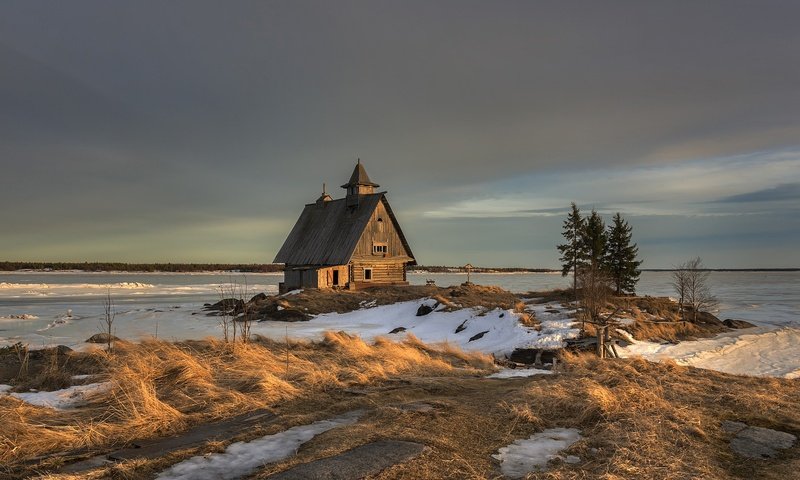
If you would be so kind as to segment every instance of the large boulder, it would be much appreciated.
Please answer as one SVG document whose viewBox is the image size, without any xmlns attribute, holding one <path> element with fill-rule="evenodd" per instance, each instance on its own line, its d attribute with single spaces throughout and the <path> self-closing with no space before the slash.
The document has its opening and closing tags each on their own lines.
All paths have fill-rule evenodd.
<svg viewBox="0 0 800 480">
<path fill-rule="evenodd" d="M 730 328 L 737 329 L 753 328 L 755 325 L 749 322 L 742 320 L 731 319 L 727 319 L 723 321 L 724 325 Z"/>
<path fill-rule="evenodd" d="M 113 335 L 109 335 L 108 333 L 97 333 L 88 338 L 85 342 L 88 343 L 106 344 L 110 342 L 115 342 L 120 340 L 119 338 Z"/>
<path fill-rule="evenodd" d="M 264 302 L 267 298 L 266 294 L 262 292 L 257 294 L 250 299 L 248 303 L 251 304 Z"/>
</svg>

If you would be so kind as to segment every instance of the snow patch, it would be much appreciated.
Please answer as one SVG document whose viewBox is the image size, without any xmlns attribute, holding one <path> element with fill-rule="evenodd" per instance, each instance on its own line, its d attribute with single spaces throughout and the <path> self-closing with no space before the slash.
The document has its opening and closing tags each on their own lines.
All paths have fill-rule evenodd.
<svg viewBox="0 0 800 480">
<path fill-rule="evenodd" d="M 573 456 L 563 457 L 557 454 L 582 438 L 579 431 L 573 428 L 554 428 L 533 435 L 527 439 L 521 439 L 517 440 L 507 447 L 500 448 L 493 457 L 501 462 L 501 472 L 507 477 L 514 479 L 524 478 L 528 473 L 545 469 L 549 460 L 559 458 L 570 463 L 576 463 L 581 460 Z"/>
<path fill-rule="evenodd" d="M 30 404 L 38 406 L 54 408 L 55 409 L 65 409 L 74 408 L 85 404 L 90 396 L 107 391 L 111 385 L 109 382 L 74 386 L 64 389 L 47 392 L 34 392 L 10 393 L 10 395 Z"/>
<path fill-rule="evenodd" d="M 529 377 L 537 375 L 549 375 L 553 373 L 551 370 L 538 369 L 534 368 L 515 368 L 517 369 L 504 368 L 497 372 L 489 375 L 484 378 L 499 378 L 501 379 L 510 378 Z"/>
<path fill-rule="evenodd" d="M 540 338 L 540 334 L 535 329 L 523 326 L 519 321 L 519 315 L 511 310 L 496 309 L 488 311 L 482 308 L 447 311 L 435 310 L 424 316 L 415 316 L 421 303 L 432 307 L 437 301 L 430 299 L 423 299 L 386 305 L 344 313 L 329 313 L 316 316 L 290 333 L 296 337 L 300 336 L 305 337 L 321 335 L 325 331 L 342 331 L 359 334 L 363 339 L 372 340 L 377 337 L 389 335 L 391 331 L 402 328 L 403 335 L 410 332 L 425 343 L 434 344 L 447 342 L 468 351 L 479 351 L 507 357 L 515 348 L 525 348 L 536 343 Z M 258 327 L 270 327 L 274 322 L 259 322 Z M 482 337 L 469 340 L 484 332 Z"/>
<path fill-rule="evenodd" d="M 800 332 L 800 328 L 786 327 L 773 330 L 767 327 L 749 329 L 745 332 L 737 331 L 724 333 L 712 338 L 693 341 L 684 341 L 677 344 L 660 344 L 633 340 L 631 345 L 619 349 L 621 357 L 640 356 L 651 361 L 658 361 L 669 358 L 674 359 L 678 364 L 715 370 L 732 374 L 754 376 L 770 376 L 788 378 L 800 378 Z"/>
<path fill-rule="evenodd" d="M 225 452 L 193 457 L 175 465 L 160 474 L 156 479 L 163 480 L 202 480 L 233 479 L 244 477 L 266 464 L 276 462 L 293 455 L 300 446 L 320 434 L 337 427 L 355 423 L 361 415 L 360 411 L 345 414 L 331 419 L 319 421 L 308 425 L 297 426 L 281 432 L 248 442 L 237 442 L 228 446 Z"/>
</svg>

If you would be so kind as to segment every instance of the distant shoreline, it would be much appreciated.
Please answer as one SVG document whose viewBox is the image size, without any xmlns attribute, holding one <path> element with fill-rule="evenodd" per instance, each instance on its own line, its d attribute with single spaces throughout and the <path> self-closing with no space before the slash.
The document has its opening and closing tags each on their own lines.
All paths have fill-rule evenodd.
<svg viewBox="0 0 800 480">
<path fill-rule="evenodd" d="M 0 272 L 43 272 L 110 273 L 282 273 L 283 264 L 210 264 L 188 263 L 154 263 L 150 264 L 106 262 L 9 262 L 0 262 Z M 559 273 L 561 269 L 513 267 L 472 267 L 471 273 L 479 274 L 526 273 Z M 428 274 L 455 274 L 466 273 L 462 266 L 416 266 L 408 269 L 411 273 Z M 714 268 L 706 270 L 714 272 L 799 272 L 800 266 L 789 268 Z M 643 272 L 669 272 L 675 270 L 666 268 L 662 269 L 642 269 Z"/>
</svg>

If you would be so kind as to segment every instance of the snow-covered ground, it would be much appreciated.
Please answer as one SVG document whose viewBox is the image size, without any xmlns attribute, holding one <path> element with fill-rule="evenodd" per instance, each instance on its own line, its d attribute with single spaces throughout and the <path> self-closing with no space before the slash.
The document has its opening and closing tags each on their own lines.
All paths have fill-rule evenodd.
<svg viewBox="0 0 800 480">
<path fill-rule="evenodd" d="M 569 321 L 560 316 L 540 332 L 519 323 L 519 315 L 511 310 L 460 309 L 452 312 L 444 311 L 442 306 L 425 316 L 415 316 L 419 306 L 425 304 L 432 307 L 437 303 L 430 299 L 403 302 L 371 308 L 366 308 L 342 314 L 334 313 L 320 315 L 308 322 L 296 323 L 290 331 L 290 336 L 315 337 L 328 330 L 355 332 L 367 340 L 382 336 L 401 339 L 410 333 L 427 343 L 440 343 L 447 342 L 468 351 L 480 351 L 501 357 L 509 355 L 515 348 L 556 348 L 562 345 L 563 339 L 578 334 Z M 285 327 L 285 322 L 263 322 L 254 327 L 254 332 L 280 335 Z M 394 334 L 388 333 L 397 329 L 403 329 Z"/>
<path fill-rule="evenodd" d="M 526 439 L 517 440 L 510 445 L 499 449 L 493 457 L 500 461 L 503 475 L 512 479 L 524 478 L 528 473 L 546 469 L 548 461 L 558 458 L 568 463 L 576 463 L 580 461 L 579 457 L 558 455 L 561 452 L 579 440 L 581 436 L 578 430 L 573 428 L 556 428 L 537 433 Z"/>
<path fill-rule="evenodd" d="M 224 452 L 192 457 L 173 466 L 159 475 L 158 480 L 221 480 L 242 478 L 252 473 L 265 464 L 277 462 L 294 454 L 300 446 L 318 435 L 334 428 L 355 423 L 362 413 L 355 411 L 330 419 L 290 428 L 284 431 L 248 442 L 237 442 L 229 445 Z"/>
<path fill-rule="evenodd" d="M 553 373 L 552 370 L 539 369 L 535 368 L 518 368 L 514 369 L 508 368 L 504 368 L 490 375 L 485 378 L 497 378 L 501 379 L 514 378 L 520 378 L 529 377 L 537 375 L 548 375 Z"/>
<path fill-rule="evenodd" d="M 629 346 L 619 350 L 622 357 L 639 355 L 647 359 L 657 361 L 670 358 L 680 364 L 715 370 L 733 374 L 793 378 L 800 378 L 800 328 L 785 327 L 774 330 L 768 326 L 725 333 L 709 339 L 681 342 L 677 344 L 660 344 L 648 342 L 635 342 Z"/>
<path fill-rule="evenodd" d="M 57 409 L 65 409 L 74 408 L 85 404 L 90 396 L 104 392 L 110 388 L 110 384 L 105 382 L 85 385 L 78 385 L 54 391 L 40 392 L 7 393 L 11 386 L 5 385 L 0 385 L 0 395 L 6 394 L 20 399 L 30 404 Z"/>
</svg>

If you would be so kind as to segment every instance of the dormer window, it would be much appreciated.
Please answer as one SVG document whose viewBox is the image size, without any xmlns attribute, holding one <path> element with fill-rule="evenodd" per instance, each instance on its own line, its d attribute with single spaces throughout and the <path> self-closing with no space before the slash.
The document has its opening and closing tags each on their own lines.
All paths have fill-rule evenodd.
<svg viewBox="0 0 800 480">
<path fill-rule="evenodd" d="M 388 245 L 384 243 L 373 243 L 373 254 L 376 255 L 386 255 L 388 252 Z"/>
</svg>

